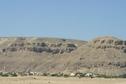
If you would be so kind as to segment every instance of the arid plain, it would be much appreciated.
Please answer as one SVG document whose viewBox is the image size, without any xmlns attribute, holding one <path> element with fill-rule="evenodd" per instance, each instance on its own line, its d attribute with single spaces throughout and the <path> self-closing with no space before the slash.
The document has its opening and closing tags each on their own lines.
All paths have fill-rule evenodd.
<svg viewBox="0 0 126 84">
<path fill-rule="evenodd" d="M 126 79 L 111 79 L 97 78 L 92 79 L 90 78 L 84 78 L 78 79 L 80 78 L 76 78 L 72 77 L 74 78 L 70 78 L 56 77 L 11 77 L 5 78 L 1 77 L 0 80 L 0 84 L 126 84 Z"/>
</svg>

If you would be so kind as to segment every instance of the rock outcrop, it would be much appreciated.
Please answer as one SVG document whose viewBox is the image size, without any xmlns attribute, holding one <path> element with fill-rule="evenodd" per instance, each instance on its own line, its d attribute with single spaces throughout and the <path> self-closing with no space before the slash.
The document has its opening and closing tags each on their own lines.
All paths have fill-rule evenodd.
<svg viewBox="0 0 126 84">
<path fill-rule="evenodd" d="M 43 42 L 35 43 L 36 42 L 32 43 L 25 43 L 22 42 L 18 43 L 14 43 L 9 46 L 5 48 L 1 48 L 1 52 L 3 53 L 4 52 L 12 52 L 25 51 L 29 51 L 39 53 L 45 52 L 55 54 L 62 54 L 66 52 L 67 53 L 69 53 L 77 49 L 77 45 L 72 43 L 65 43 L 67 44 L 59 43 L 47 43 Z"/>
<path fill-rule="evenodd" d="M 106 49 L 111 48 L 121 50 L 124 52 L 126 51 L 126 41 L 121 40 L 115 37 L 106 36 L 104 37 L 100 37 L 95 39 L 91 41 L 89 41 L 88 45 L 94 48 L 99 49 Z"/>
</svg>

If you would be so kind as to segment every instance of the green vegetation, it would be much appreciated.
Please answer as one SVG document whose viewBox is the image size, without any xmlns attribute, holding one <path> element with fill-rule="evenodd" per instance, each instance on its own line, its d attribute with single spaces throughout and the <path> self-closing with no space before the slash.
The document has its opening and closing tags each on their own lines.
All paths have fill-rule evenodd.
<svg viewBox="0 0 126 84">
<path fill-rule="evenodd" d="M 66 77 L 71 77 L 67 74 L 64 74 L 63 77 L 68 78 Z"/>
<path fill-rule="evenodd" d="M 79 77 L 80 78 L 87 77 L 96 78 L 94 77 L 101 78 L 126 78 L 126 74 L 125 74 L 118 76 L 111 76 L 100 74 L 86 73 L 79 73 L 81 72 L 75 73 L 75 76 L 71 76 L 70 74 L 65 74 L 60 72 L 58 73 L 42 73 L 44 74 L 40 76 L 45 76 L 58 77 L 62 77 L 66 78 L 69 77 Z M 21 74 L 14 72 L 0 72 L 0 76 L 3 77 L 16 77 Z M 35 75 L 24 75 L 27 76 L 37 76 Z"/>
<path fill-rule="evenodd" d="M 60 73 L 55 73 L 51 74 L 51 76 L 56 77 L 62 77 L 63 75 L 63 73 L 58 72 Z"/>
<path fill-rule="evenodd" d="M 17 77 L 18 75 L 14 72 L 0 72 L 0 76 L 3 77 Z"/>
<path fill-rule="evenodd" d="M 50 74 L 48 73 L 43 73 L 43 76 L 48 76 Z"/>
<path fill-rule="evenodd" d="M 81 72 L 77 73 L 76 72 L 75 77 L 85 77 L 86 73 L 79 73 Z"/>
<path fill-rule="evenodd" d="M 126 74 L 122 74 L 124 75 L 120 75 L 119 78 L 126 78 Z"/>
</svg>

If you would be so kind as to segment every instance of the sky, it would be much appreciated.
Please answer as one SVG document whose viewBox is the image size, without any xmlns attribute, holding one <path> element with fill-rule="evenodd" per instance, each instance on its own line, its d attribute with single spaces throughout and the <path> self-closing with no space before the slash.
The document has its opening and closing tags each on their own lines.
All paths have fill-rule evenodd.
<svg viewBox="0 0 126 84">
<path fill-rule="evenodd" d="M 25 36 L 32 37 L 30 36 L 41 37 L 56 37 L 61 38 L 78 39 L 85 40 L 94 38 L 100 36 L 115 36 L 121 38 L 126 39 L 126 0 L 0 0 L 0 35 L 1 37 L 12 36 Z"/>
</svg>

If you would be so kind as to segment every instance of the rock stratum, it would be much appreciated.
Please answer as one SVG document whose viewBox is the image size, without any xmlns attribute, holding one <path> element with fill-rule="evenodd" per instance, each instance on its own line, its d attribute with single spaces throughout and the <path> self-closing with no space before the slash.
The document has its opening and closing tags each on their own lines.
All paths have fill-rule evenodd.
<svg viewBox="0 0 126 84">
<path fill-rule="evenodd" d="M 85 72 L 89 72 L 110 76 L 118 76 L 126 74 L 126 41 L 110 36 L 106 36 L 104 37 L 99 37 L 90 41 L 71 40 L 67 39 L 49 38 L 45 38 L 25 37 L 1 37 L 0 40 L 0 71 L 13 72 L 30 72 L 28 71 L 35 72 L 50 73 L 59 72 L 68 73 Z"/>
</svg>

